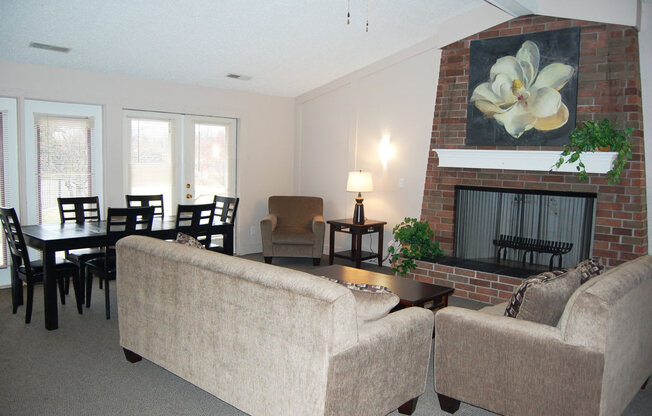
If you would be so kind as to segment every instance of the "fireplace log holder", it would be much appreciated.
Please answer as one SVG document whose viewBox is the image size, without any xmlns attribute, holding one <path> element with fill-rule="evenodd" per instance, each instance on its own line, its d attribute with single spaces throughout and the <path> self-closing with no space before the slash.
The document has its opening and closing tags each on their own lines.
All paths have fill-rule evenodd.
<svg viewBox="0 0 652 416">
<path fill-rule="evenodd" d="M 553 270 L 553 262 L 556 256 L 558 259 L 558 267 L 561 268 L 562 260 L 562 255 L 568 253 L 573 247 L 573 243 L 564 242 L 543 240 L 505 235 L 501 234 L 499 238 L 493 240 L 493 244 L 498 247 L 496 260 L 500 264 L 501 256 L 501 249 L 503 254 L 502 259 L 506 260 L 507 249 L 524 250 L 522 261 L 522 265 L 525 266 L 527 254 L 530 253 L 530 264 L 533 264 L 533 256 L 535 252 L 538 253 L 551 254 L 549 265 L 549 270 Z"/>
</svg>

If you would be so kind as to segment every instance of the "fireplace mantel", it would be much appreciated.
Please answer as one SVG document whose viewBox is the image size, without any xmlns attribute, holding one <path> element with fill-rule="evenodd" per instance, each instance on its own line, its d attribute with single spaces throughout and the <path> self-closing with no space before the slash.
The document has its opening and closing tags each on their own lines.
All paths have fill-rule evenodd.
<svg viewBox="0 0 652 416">
<path fill-rule="evenodd" d="M 432 149 L 437 153 L 439 160 L 439 167 L 446 167 L 507 170 L 544 171 L 576 172 L 577 162 L 573 164 L 564 163 L 559 169 L 555 165 L 560 156 L 560 151 L 539 151 L 505 150 L 454 149 Z M 605 173 L 610 170 L 617 155 L 616 152 L 583 153 L 581 158 L 586 168 L 586 173 Z"/>
</svg>

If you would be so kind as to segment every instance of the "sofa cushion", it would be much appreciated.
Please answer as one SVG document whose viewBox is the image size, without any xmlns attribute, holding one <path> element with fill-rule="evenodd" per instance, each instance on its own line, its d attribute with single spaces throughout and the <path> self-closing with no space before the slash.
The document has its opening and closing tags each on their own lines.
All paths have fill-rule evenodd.
<svg viewBox="0 0 652 416">
<path fill-rule="evenodd" d="M 574 269 L 569 270 L 562 269 L 554 271 L 545 272 L 525 280 L 514 293 L 505 310 L 505 316 L 536 322 L 552 326 L 557 324 L 564 310 L 566 303 L 573 293 L 580 285 L 579 273 Z"/>
<path fill-rule="evenodd" d="M 272 233 L 272 242 L 275 244 L 289 244 L 312 245 L 315 239 L 315 234 L 309 229 L 302 227 L 282 226 L 278 226 Z"/>
<path fill-rule="evenodd" d="M 191 236 L 181 232 L 177 233 L 176 243 L 177 243 L 201 249 L 205 249 L 204 245 L 195 238 Z"/>
<path fill-rule="evenodd" d="M 600 262 L 598 257 L 594 257 L 584 260 L 577 265 L 576 268 L 580 276 L 580 284 L 583 284 L 592 278 L 603 273 L 606 267 Z"/>
<path fill-rule="evenodd" d="M 400 298 L 384 286 L 376 285 L 352 283 L 339 280 L 323 276 L 323 278 L 347 287 L 351 290 L 356 302 L 356 308 L 358 328 L 365 324 L 382 318 L 387 315 L 398 303 Z"/>
</svg>

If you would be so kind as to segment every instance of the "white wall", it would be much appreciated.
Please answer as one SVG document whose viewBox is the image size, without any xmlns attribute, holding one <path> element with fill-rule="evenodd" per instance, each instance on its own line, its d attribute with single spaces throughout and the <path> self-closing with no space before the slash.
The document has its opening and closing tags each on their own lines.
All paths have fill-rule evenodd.
<svg viewBox="0 0 652 416">
<path fill-rule="evenodd" d="M 440 47 L 507 20 L 512 17 L 487 4 L 441 25 L 440 34 L 419 44 L 307 93 L 297 97 L 297 154 L 301 156 L 295 161 L 297 174 L 296 193 L 324 197 L 324 215 L 327 220 L 352 217 L 355 194 L 346 192 L 347 172 L 360 169 L 373 173 L 374 192 L 363 194 L 366 218 L 387 221 L 384 239 L 384 253 L 387 257 L 387 244 L 392 238 L 391 229 L 406 217 L 420 217 L 432 128 L 441 52 Z M 381 138 L 388 134 L 396 152 L 385 170 L 377 152 Z M 348 249 L 351 237 L 337 232 L 336 239 L 336 251 Z M 363 237 L 363 250 L 377 251 L 377 235 Z M 326 251 L 329 244 L 328 237 L 325 246 Z"/>
<path fill-rule="evenodd" d="M 294 152 L 295 120 L 293 99 L 117 76 L 4 61 L 0 61 L 0 96 L 18 97 L 20 109 L 25 98 L 102 105 L 104 118 L 104 194 L 106 206 L 124 206 L 122 146 L 122 109 L 125 108 L 238 118 L 238 156 L 237 165 L 239 206 L 236 231 L 236 253 L 241 254 L 262 251 L 259 229 L 259 221 L 267 212 L 267 196 L 274 194 L 292 194 L 294 187 Z M 19 126 L 19 143 L 23 140 L 22 124 L 23 114 Z M 253 225 L 256 235 L 250 235 L 250 229 Z M 22 199 L 22 207 L 29 202 Z"/>
<path fill-rule="evenodd" d="M 439 51 L 430 50 L 376 71 L 352 76 L 350 81 L 326 91 L 299 97 L 297 101 L 298 127 L 298 153 L 300 157 L 297 164 L 299 194 L 321 196 L 324 200 L 324 215 L 327 220 L 352 217 L 355 194 L 346 192 L 347 172 L 359 169 L 373 173 L 374 192 L 364 194 L 365 213 L 368 218 L 388 221 L 389 230 L 405 216 L 419 216 L 427 161 L 439 58 Z M 380 140 L 385 135 L 389 135 L 396 152 L 385 170 L 382 166 L 377 151 Z M 351 243 L 342 235 L 338 235 L 338 250 Z M 371 243 L 377 251 L 377 241 L 374 235 L 373 243 L 368 236 L 363 242 L 366 250 Z M 401 189 L 398 184 L 401 178 L 405 184 Z M 392 238 L 389 232 L 386 240 Z"/>
</svg>

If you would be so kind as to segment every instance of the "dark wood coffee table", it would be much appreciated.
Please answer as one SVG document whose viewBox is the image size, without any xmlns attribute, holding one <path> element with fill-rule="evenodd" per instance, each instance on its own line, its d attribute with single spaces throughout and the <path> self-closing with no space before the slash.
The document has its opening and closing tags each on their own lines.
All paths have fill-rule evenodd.
<svg viewBox="0 0 652 416">
<path fill-rule="evenodd" d="M 395 309 L 413 306 L 426 307 L 426 303 L 433 303 L 426 308 L 433 310 L 445 307 L 448 303 L 448 296 L 454 292 L 454 288 L 447 287 L 430 284 L 409 279 L 340 265 L 332 265 L 328 266 L 316 268 L 310 271 L 314 274 L 353 283 L 362 283 L 385 286 L 398 296 L 401 300 Z"/>
</svg>

